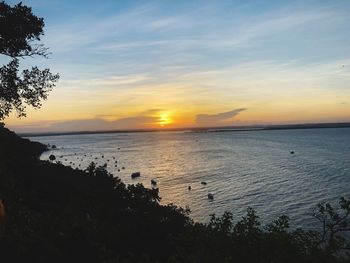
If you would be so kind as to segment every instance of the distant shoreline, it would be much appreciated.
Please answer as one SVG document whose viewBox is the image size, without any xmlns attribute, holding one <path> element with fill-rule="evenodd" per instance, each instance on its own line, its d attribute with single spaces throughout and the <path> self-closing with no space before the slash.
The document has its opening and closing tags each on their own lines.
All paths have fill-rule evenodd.
<svg viewBox="0 0 350 263">
<path fill-rule="evenodd" d="M 206 132 L 226 132 L 249 131 L 276 130 L 308 129 L 327 128 L 350 128 L 350 122 L 344 123 L 314 123 L 296 124 L 274 125 L 262 125 L 240 126 L 241 127 L 233 126 L 216 127 L 196 128 L 188 128 L 166 129 L 157 129 L 123 130 L 117 130 L 95 131 L 87 131 L 65 132 L 55 132 L 33 133 L 17 133 L 23 137 L 30 137 L 53 136 L 75 135 L 94 134 L 99 134 L 122 133 L 128 133 L 151 132 L 172 132 L 176 131 L 191 132 L 199 132 L 197 133 Z"/>
</svg>

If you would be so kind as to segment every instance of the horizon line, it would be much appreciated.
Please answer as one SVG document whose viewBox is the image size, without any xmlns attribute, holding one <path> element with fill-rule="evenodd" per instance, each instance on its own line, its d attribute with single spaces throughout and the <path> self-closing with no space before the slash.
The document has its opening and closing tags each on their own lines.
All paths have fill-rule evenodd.
<svg viewBox="0 0 350 263">
<path fill-rule="evenodd" d="M 232 131 L 253 131 L 270 130 L 293 129 L 303 129 L 326 128 L 345 128 L 350 127 L 350 122 L 328 122 L 324 123 L 301 123 L 279 124 L 257 124 L 242 126 L 222 126 L 200 127 L 194 127 L 172 128 L 159 128 L 133 129 L 99 130 L 92 130 L 70 131 L 63 131 L 41 132 L 22 132 L 17 133 L 19 136 L 26 137 L 55 136 L 71 135 L 88 134 L 97 134 L 120 133 L 126 133 L 149 132 L 167 132 L 178 131 L 201 132 L 209 132 Z"/>
</svg>

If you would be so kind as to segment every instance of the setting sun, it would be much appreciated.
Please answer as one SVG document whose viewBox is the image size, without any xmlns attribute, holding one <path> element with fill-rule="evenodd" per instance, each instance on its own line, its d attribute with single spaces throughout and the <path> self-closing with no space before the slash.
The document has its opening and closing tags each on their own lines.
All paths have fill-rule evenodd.
<svg viewBox="0 0 350 263">
<path fill-rule="evenodd" d="M 159 124 L 162 128 L 163 127 L 166 125 L 170 124 L 172 121 L 172 120 L 169 116 L 168 114 L 164 113 L 162 113 L 159 118 Z"/>
</svg>

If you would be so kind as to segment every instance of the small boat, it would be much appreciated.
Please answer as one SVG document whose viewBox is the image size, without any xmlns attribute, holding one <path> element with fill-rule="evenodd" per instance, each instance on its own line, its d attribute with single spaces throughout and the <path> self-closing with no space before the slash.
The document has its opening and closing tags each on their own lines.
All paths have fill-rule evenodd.
<svg viewBox="0 0 350 263">
<path fill-rule="evenodd" d="M 208 199 L 210 200 L 214 200 L 214 195 L 212 193 L 208 193 Z"/>
<path fill-rule="evenodd" d="M 139 177 L 140 177 L 141 173 L 140 175 L 140 172 L 135 172 L 131 174 L 131 178 L 133 179 Z"/>
<path fill-rule="evenodd" d="M 207 182 L 203 181 L 200 183 L 203 185 L 207 185 Z"/>
<path fill-rule="evenodd" d="M 290 154 L 294 154 L 295 152 L 294 151 L 290 151 Z"/>
<path fill-rule="evenodd" d="M 157 186 L 157 182 L 153 179 L 151 179 L 151 185 L 155 186 L 156 184 Z"/>
<path fill-rule="evenodd" d="M 191 186 L 188 186 L 188 190 L 191 190 Z"/>
</svg>

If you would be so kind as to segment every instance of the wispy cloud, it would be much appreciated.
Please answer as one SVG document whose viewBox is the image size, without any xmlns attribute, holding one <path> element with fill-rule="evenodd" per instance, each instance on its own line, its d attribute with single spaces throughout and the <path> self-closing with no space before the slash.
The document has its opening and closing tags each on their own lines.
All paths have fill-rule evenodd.
<svg viewBox="0 0 350 263">
<path fill-rule="evenodd" d="M 55 131 L 79 131 L 102 130 L 111 130 L 142 129 L 148 129 L 153 128 L 158 125 L 161 119 L 159 113 L 166 111 L 163 109 L 149 109 L 133 116 L 117 118 L 117 119 L 111 115 L 98 115 L 94 118 L 88 119 L 84 119 L 61 121 L 51 122 L 46 124 L 46 130 Z"/>
<path fill-rule="evenodd" d="M 143 116 L 136 116 L 132 117 L 128 117 L 119 119 L 114 121 L 110 121 L 103 119 L 98 118 L 78 120 L 74 120 L 51 123 L 46 129 L 53 131 L 82 131 L 105 130 L 114 130 L 121 129 L 119 130 L 132 129 L 141 129 L 152 128 L 159 121 L 159 117 Z"/>
<path fill-rule="evenodd" d="M 113 130 L 142 129 L 148 129 L 153 128 L 158 125 L 160 121 L 160 117 L 153 114 L 160 112 L 156 109 L 152 109 L 135 116 L 127 117 L 116 119 L 110 119 L 114 116 L 103 115 L 99 115 L 94 118 L 86 119 L 65 120 L 59 121 L 41 121 L 25 125 L 21 125 L 21 127 L 12 126 L 11 128 L 13 128 L 20 132 L 40 132 L 45 131 L 56 132 L 79 131 L 90 131 Z"/>
<path fill-rule="evenodd" d="M 238 12 L 233 15 L 223 12 L 223 6 L 205 3 L 202 8 L 186 8 L 179 13 L 169 12 L 165 13 L 161 4 L 154 2 L 141 5 L 132 5 L 122 10 L 111 11 L 108 15 L 104 16 L 94 14 L 87 16 L 78 13 L 76 17 L 72 17 L 58 24 L 48 25 L 45 40 L 53 52 L 56 64 L 63 64 L 58 69 L 62 72 L 62 79 L 73 79 L 79 74 L 83 76 L 89 74 L 98 80 L 113 75 L 125 75 L 132 78 L 137 75 L 142 74 L 146 76 L 153 72 L 161 73 L 165 68 L 186 67 L 190 70 L 199 70 L 205 65 L 210 65 L 214 67 L 229 66 L 251 60 L 250 53 L 258 53 L 259 57 L 252 60 L 272 58 L 271 52 L 280 50 L 289 38 L 306 28 L 310 28 L 309 39 L 319 34 L 319 29 L 337 21 L 344 22 L 347 18 L 341 15 L 343 11 L 328 6 L 296 8 L 292 5 L 282 8 L 272 8 L 258 14 L 254 12 Z M 299 48 L 284 50 L 275 53 L 295 53 L 294 57 L 307 59 L 304 53 L 299 53 Z M 270 41 L 268 45 L 264 45 L 265 41 Z M 326 45 L 321 42 L 317 46 Z M 281 59 L 278 56 L 271 59 Z M 305 41 L 300 37 L 298 41 Z"/>
<path fill-rule="evenodd" d="M 209 115 L 211 114 L 198 114 L 196 117 L 196 123 L 200 126 L 212 126 L 228 124 L 228 121 L 232 121 L 233 118 L 241 112 L 247 110 L 244 108 L 238 108 L 240 109 L 236 109 L 226 112 L 220 113 Z"/>
<path fill-rule="evenodd" d="M 219 20 L 221 10 L 206 8 L 182 11 L 180 15 L 163 15 L 162 10 L 157 4 L 150 4 L 136 6 L 106 17 L 95 16 L 87 17 L 78 17 L 63 24 L 50 26 L 47 30 L 47 42 L 56 52 L 77 49 L 84 47 L 91 51 L 102 51 L 107 52 L 125 50 L 133 51 L 147 47 L 162 47 L 163 51 L 173 51 L 185 48 L 189 49 L 201 47 L 212 47 L 227 46 L 231 48 L 241 47 L 245 45 L 251 46 L 257 39 L 282 33 L 286 33 L 293 28 L 302 26 L 306 24 L 322 22 L 322 20 L 333 19 L 336 15 L 332 9 L 326 8 L 308 8 L 304 10 L 289 8 L 273 10 L 259 15 L 255 14 L 237 15 L 236 17 L 224 16 Z"/>
<path fill-rule="evenodd" d="M 86 87 L 90 86 L 94 87 L 99 86 L 107 87 L 111 86 L 114 87 L 131 85 L 135 85 L 140 83 L 144 83 L 151 79 L 151 78 L 152 77 L 147 74 L 128 74 L 124 75 L 120 75 L 110 76 L 103 78 L 78 79 L 72 80 L 68 80 L 63 83 L 66 85 L 77 86 Z"/>
</svg>

